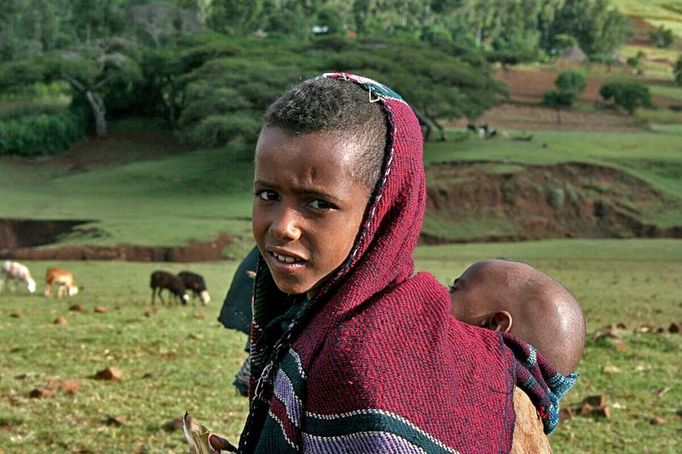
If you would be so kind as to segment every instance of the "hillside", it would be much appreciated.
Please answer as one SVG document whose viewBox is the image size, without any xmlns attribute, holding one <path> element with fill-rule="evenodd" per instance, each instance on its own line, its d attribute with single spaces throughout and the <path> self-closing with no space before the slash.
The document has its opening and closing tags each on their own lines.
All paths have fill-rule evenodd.
<svg viewBox="0 0 682 454">
<path fill-rule="evenodd" d="M 5 250 L 3 255 L 26 259 L 117 259 L 147 261 L 170 260 L 214 260 L 224 256 L 240 256 L 250 244 L 250 181 L 252 169 L 250 158 L 219 149 L 182 153 L 168 136 L 137 131 L 134 136 L 123 132 L 111 135 L 107 140 L 80 143 L 64 156 L 36 161 L 5 158 L 0 161 L 0 198 L 6 201 L 0 208 L 0 244 Z M 426 243 L 516 240 L 565 237 L 679 237 L 682 224 L 682 157 L 679 152 L 680 133 L 675 131 L 654 133 L 542 132 L 483 140 L 459 133 L 459 141 L 426 144 L 429 199 L 423 237 Z M 132 147 L 133 137 L 145 146 Z M 127 149 L 126 153 L 114 154 L 117 149 Z"/>
</svg>

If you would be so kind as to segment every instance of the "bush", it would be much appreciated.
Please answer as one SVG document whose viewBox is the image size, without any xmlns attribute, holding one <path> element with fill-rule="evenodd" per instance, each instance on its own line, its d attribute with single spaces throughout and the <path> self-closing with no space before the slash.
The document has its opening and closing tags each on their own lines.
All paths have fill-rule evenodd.
<svg viewBox="0 0 682 454">
<path fill-rule="evenodd" d="M 0 121 L 4 121 L 27 117 L 34 117 L 45 114 L 46 115 L 60 115 L 65 114 L 68 112 L 66 108 L 63 104 L 59 104 L 52 102 L 46 102 L 42 103 L 38 102 L 20 100 L 18 101 L 5 101 L 0 104 Z"/>
<path fill-rule="evenodd" d="M 53 154 L 67 149 L 72 143 L 85 135 L 86 122 L 84 115 L 75 110 L 51 114 L 47 113 L 10 120 L 0 121 L 0 155 L 36 156 Z"/>
<path fill-rule="evenodd" d="M 628 113 L 633 114 L 637 107 L 653 107 L 650 91 L 648 87 L 639 83 L 623 82 L 609 82 L 602 85 L 599 92 L 601 97 L 606 101 L 613 100 L 614 104 L 618 107 L 624 108 Z"/>
<path fill-rule="evenodd" d="M 671 46 L 674 40 L 674 35 L 672 30 L 665 28 L 662 24 L 656 29 L 651 31 L 649 34 L 650 39 L 652 44 L 660 48 L 666 48 Z"/>
<path fill-rule="evenodd" d="M 572 92 L 576 94 L 582 93 L 586 87 L 586 80 L 585 76 L 582 72 L 574 70 L 561 71 L 555 82 L 555 84 L 558 89 L 563 92 Z"/>
<path fill-rule="evenodd" d="M 256 117 L 250 116 L 248 112 L 243 112 L 239 113 L 222 115 L 209 115 L 199 121 L 189 132 L 189 134 L 183 136 L 191 145 L 209 147 L 216 147 L 223 146 L 236 140 L 240 140 L 245 143 L 251 145 L 255 145 L 255 141 L 261 126 L 260 120 Z"/>
<path fill-rule="evenodd" d="M 678 85 L 682 85 L 682 55 L 680 55 L 676 63 L 673 71 L 675 76 L 675 80 L 677 84 Z"/>
<path fill-rule="evenodd" d="M 543 93 L 543 99 L 542 103 L 547 106 L 556 108 L 567 107 L 571 107 L 574 102 L 576 97 L 576 93 L 571 91 L 552 90 L 548 90 Z"/>
<path fill-rule="evenodd" d="M 565 203 L 565 192 L 562 188 L 558 187 L 556 188 L 552 188 L 548 195 L 548 201 L 549 205 L 555 209 L 559 210 L 563 208 Z"/>
</svg>

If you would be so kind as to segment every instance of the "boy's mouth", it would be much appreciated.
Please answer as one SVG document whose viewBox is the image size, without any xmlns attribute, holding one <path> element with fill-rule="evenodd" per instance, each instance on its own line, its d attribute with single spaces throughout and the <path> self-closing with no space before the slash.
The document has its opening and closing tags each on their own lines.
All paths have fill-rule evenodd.
<svg viewBox="0 0 682 454">
<path fill-rule="evenodd" d="M 274 251 L 268 251 L 268 254 L 273 258 L 275 263 L 281 264 L 286 266 L 287 265 L 298 265 L 302 264 L 307 261 L 297 256 L 287 254 L 283 253 L 279 253 Z"/>
</svg>

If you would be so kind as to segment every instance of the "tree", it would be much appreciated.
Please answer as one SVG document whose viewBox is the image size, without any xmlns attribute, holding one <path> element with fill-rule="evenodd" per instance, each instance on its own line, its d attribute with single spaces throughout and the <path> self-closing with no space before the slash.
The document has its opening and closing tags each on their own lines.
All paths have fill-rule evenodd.
<svg viewBox="0 0 682 454">
<path fill-rule="evenodd" d="M 682 85 L 682 55 L 680 55 L 675 65 L 673 70 L 675 78 L 677 85 Z"/>
<path fill-rule="evenodd" d="M 586 87 L 586 80 L 585 76 L 582 72 L 574 70 L 567 70 L 560 73 L 555 82 L 556 87 L 561 91 L 566 92 L 574 92 L 576 95 L 582 93 Z"/>
<path fill-rule="evenodd" d="M 561 109 L 571 107 L 575 101 L 577 93 L 569 91 L 563 91 L 555 89 L 553 90 L 545 91 L 543 94 L 543 99 L 542 103 L 547 106 L 555 109 L 557 114 L 557 123 L 562 124 Z"/>
<path fill-rule="evenodd" d="M 602 85 L 599 92 L 601 97 L 606 101 L 613 100 L 615 106 L 625 109 L 629 114 L 633 114 L 637 107 L 653 107 L 649 87 L 638 83 L 624 82 L 609 82 Z"/>
<path fill-rule="evenodd" d="M 649 32 L 649 36 L 652 44 L 660 48 L 666 48 L 671 46 L 674 40 L 674 35 L 672 30 L 665 28 L 662 24 L 657 28 Z"/>
<path fill-rule="evenodd" d="M 266 107 L 303 75 L 312 76 L 317 70 L 306 70 L 306 62 L 285 44 L 271 48 L 264 46 L 258 48 L 258 42 L 251 43 L 249 52 L 239 56 L 212 59 L 183 77 L 187 82 L 185 98 L 187 102 L 180 116 L 181 137 L 188 143 L 195 146 L 217 147 L 238 141 L 251 145 L 255 144 L 261 125 L 261 120 Z"/>
<path fill-rule="evenodd" d="M 561 108 L 570 108 L 574 103 L 578 94 L 582 93 L 586 87 L 586 80 L 584 74 L 578 71 L 572 70 L 568 70 L 560 73 L 555 82 L 557 89 L 548 91 L 543 94 L 543 104 L 547 106 L 555 108 L 557 113 L 557 123 L 561 125 Z"/>
<path fill-rule="evenodd" d="M 384 40 L 380 42 L 372 41 L 372 48 L 362 43 L 356 43 L 354 48 L 330 55 L 326 63 L 328 67 L 338 70 L 355 72 L 375 78 L 394 88 L 410 103 L 426 130 L 424 139 L 429 140 L 432 131 L 437 129 L 439 140 L 448 140 L 441 120 L 464 117 L 475 119 L 506 95 L 504 88 L 491 77 L 491 68 L 482 61 L 477 66 L 464 59 L 415 41 L 391 40 Z M 396 65 L 395 61 L 409 61 L 409 65 Z"/>
<path fill-rule="evenodd" d="M 563 33 L 561 33 L 554 36 L 552 46 L 552 54 L 555 54 L 576 46 L 578 43 L 577 39 L 573 36 Z"/>
<path fill-rule="evenodd" d="M 209 61 L 218 58 L 241 55 L 242 47 L 237 41 L 218 34 L 209 32 L 205 33 L 178 35 L 173 44 L 147 50 L 143 55 L 142 62 L 142 68 L 144 76 L 144 82 L 136 87 L 138 96 L 133 96 L 141 101 L 143 105 L 137 106 L 138 110 L 156 114 L 162 113 L 170 127 L 176 127 L 180 115 L 186 104 L 187 99 L 186 86 L 192 79 L 187 75 Z"/>
<path fill-rule="evenodd" d="M 208 25 L 214 30 L 234 36 L 244 36 L 263 27 L 265 23 L 264 4 L 264 0 L 254 0 L 250 1 L 236 0 L 212 0 L 210 3 L 209 13 L 207 21 Z"/>
<path fill-rule="evenodd" d="M 567 34 L 575 37 L 583 50 L 590 56 L 597 55 L 612 55 L 625 41 L 629 33 L 629 19 L 615 9 L 610 8 L 609 0 L 566 0 L 563 5 L 557 12 L 552 23 L 550 35 L 555 36 L 562 34 Z"/>
<path fill-rule="evenodd" d="M 629 57 L 626 61 L 627 65 L 633 68 L 633 73 L 638 75 L 642 75 L 643 71 L 641 63 L 642 59 L 645 57 L 645 53 L 640 50 L 635 56 Z"/>
<path fill-rule="evenodd" d="M 99 136 L 107 135 L 106 102 L 107 97 L 117 97 L 124 96 L 123 92 L 142 79 L 142 72 L 137 61 L 136 46 L 131 42 L 118 38 L 98 42 L 93 45 L 46 53 L 37 58 L 16 61 L 0 66 L 0 89 L 33 84 L 37 82 L 50 82 L 61 80 L 68 82 L 74 94 L 74 102 L 89 109 L 95 126 L 95 133 Z"/>
</svg>

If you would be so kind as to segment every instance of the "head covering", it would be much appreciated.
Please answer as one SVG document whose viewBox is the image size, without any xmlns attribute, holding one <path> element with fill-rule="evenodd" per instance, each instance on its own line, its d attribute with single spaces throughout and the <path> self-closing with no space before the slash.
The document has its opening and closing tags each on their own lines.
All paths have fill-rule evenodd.
<svg viewBox="0 0 682 454">
<path fill-rule="evenodd" d="M 301 301 L 287 301 L 288 297 L 278 290 L 266 265 L 261 260 L 255 284 L 251 358 L 252 362 L 251 408 L 240 442 L 240 452 L 506 452 L 510 449 L 514 423 L 513 396 L 516 361 L 498 334 L 462 324 L 451 317 L 449 292 L 428 273 L 413 274 L 412 254 L 420 234 L 426 199 L 421 128 L 413 111 L 394 91 L 372 80 L 343 72 L 321 76 L 357 84 L 368 92 L 368 102 L 379 102 L 387 118 L 388 137 L 381 177 L 374 190 L 350 255 L 312 298 Z"/>
</svg>

